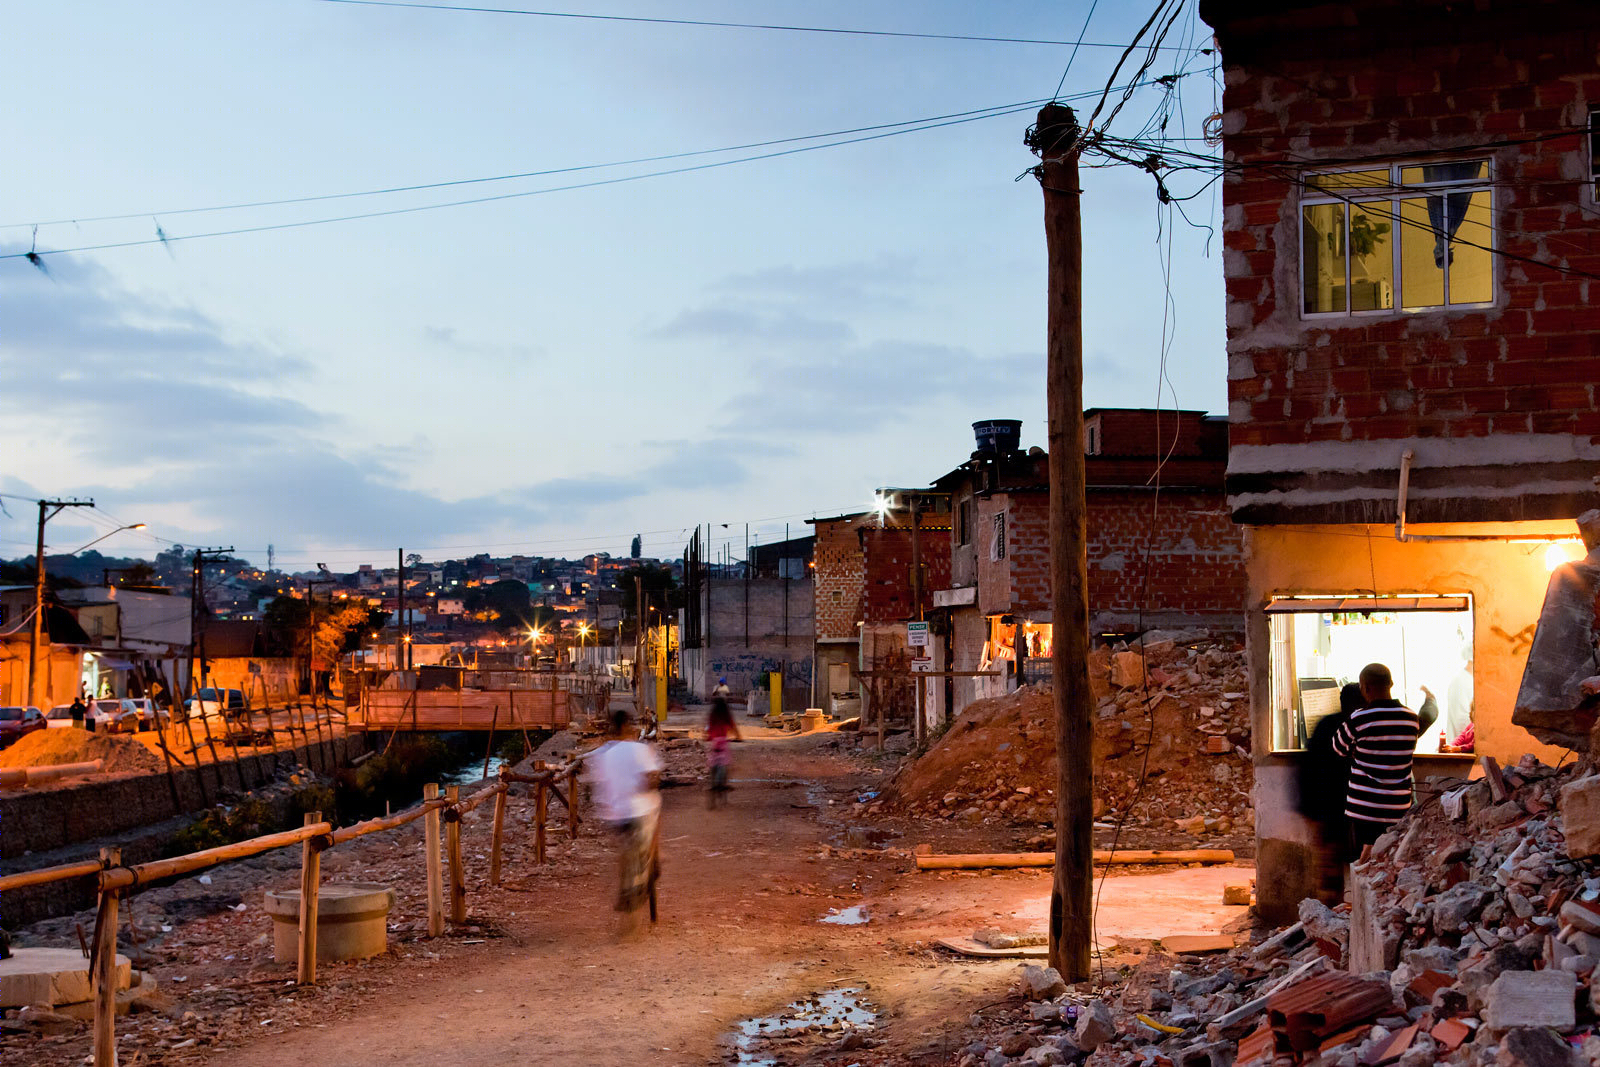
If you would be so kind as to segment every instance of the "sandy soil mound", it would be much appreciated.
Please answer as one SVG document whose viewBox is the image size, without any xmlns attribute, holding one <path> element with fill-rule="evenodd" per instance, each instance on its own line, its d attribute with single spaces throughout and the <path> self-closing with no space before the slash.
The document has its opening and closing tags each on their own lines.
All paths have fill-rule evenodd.
<svg viewBox="0 0 1600 1067">
<path fill-rule="evenodd" d="M 1251 780 L 1243 649 L 1233 642 L 1163 640 L 1147 644 L 1144 656 L 1124 646 L 1097 651 L 1091 661 L 1091 682 L 1098 702 L 1094 748 L 1096 817 L 1111 820 L 1128 808 L 1128 824 L 1198 832 L 1224 832 L 1249 825 Z M 1049 687 L 1026 687 L 1006 696 L 973 702 L 925 754 L 904 766 L 883 793 L 884 806 L 914 814 L 974 819 L 995 814 L 1019 823 L 1053 821 L 1056 766 L 1053 699 Z M 1145 748 L 1152 728 L 1148 768 L 1143 768 Z M 1142 768 L 1146 788 L 1138 789 Z"/>
<path fill-rule="evenodd" d="M 134 737 L 93 733 L 73 728 L 39 730 L 24 736 L 0 753 L 0 767 L 14 768 L 84 762 L 100 759 L 105 761 L 104 770 L 108 772 L 159 772 L 164 770 L 163 759 Z"/>
</svg>

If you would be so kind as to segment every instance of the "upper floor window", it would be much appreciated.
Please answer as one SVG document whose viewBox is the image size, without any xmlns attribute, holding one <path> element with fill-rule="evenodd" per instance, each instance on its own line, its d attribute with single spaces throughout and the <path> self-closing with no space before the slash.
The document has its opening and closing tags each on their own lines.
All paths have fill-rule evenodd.
<svg viewBox="0 0 1600 1067">
<path fill-rule="evenodd" d="M 990 546 L 991 550 L 990 557 L 992 561 L 1003 561 L 1006 557 L 1006 540 L 1005 513 L 996 513 L 992 518 L 992 534 Z"/>
<path fill-rule="evenodd" d="M 1596 201 L 1600 203 L 1600 108 L 1589 112 L 1588 137 L 1590 176 Z"/>
<path fill-rule="evenodd" d="M 1490 162 L 1480 160 L 1395 165 L 1381 168 L 1305 175 L 1301 203 L 1302 312 L 1307 315 L 1349 315 L 1491 303 L 1494 298 L 1493 248 L 1495 243 Z"/>
</svg>

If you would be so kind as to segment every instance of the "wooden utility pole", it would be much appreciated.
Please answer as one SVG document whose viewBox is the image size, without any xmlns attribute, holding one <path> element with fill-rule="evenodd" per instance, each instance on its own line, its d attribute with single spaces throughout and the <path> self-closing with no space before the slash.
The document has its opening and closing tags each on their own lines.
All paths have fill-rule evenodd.
<svg viewBox="0 0 1600 1067">
<path fill-rule="evenodd" d="M 644 723 L 644 652 L 645 648 L 644 629 L 644 599 L 642 583 L 642 572 L 636 575 L 636 643 L 634 663 L 635 717 L 639 724 Z"/>
<path fill-rule="evenodd" d="M 1080 130 L 1072 109 L 1052 102 L 1041 109 L 1025 141 L 1042 159 L 1035 172 L 1042 185 L 1048 260 L 1047 389 L 1054 693 L 1058 757 L 1056 859 L 1049 915 L 1049 959 L 1068 983 L 1090 978 L 1093 858 L 1092 823 L 1092 700 L 1087 667 L 1089 644 L 1086 587 L 1086 518 L 1082 380 L 1082 255 L 1079 174 Z"/>
<path fill-rule="evenodd" d="M 93 501 L 62 501 L 38 500 L 35 592 L 29 651 L 27 702 L 48 712 L 52 703 L 51 694 L 49 655 L 43 655 L 44 664 L 41 671 L 40 664 L 45 616 L 46 569 L 44 535 L 46 521 L 66 507 L 93 507 Z"/>
<path fill-rule="evenodd" d="M 401 547 L 397 552 L 397 581 L 396 650 L 395 667 L 397 671 L 406 669 L 407 664 L 405 642 L 405 578 L 404 551 Z"/>
</svg>

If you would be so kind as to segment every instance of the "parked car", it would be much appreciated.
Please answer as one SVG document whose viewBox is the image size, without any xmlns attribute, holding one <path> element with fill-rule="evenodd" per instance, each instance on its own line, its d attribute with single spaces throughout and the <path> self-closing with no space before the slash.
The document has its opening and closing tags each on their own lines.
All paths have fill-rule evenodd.
<svg viewBox="0 0 1600 1067">
<path fill-rule="evenodd" d="M 72 716 L 72 704 L 60 704 L 51 708 L 46 717 L 47 728 L 70 728 L 80 725 Z"/>
<path fill-rule="evenodd" d="M 237 689 L 223 689 L 207 687 L 198 690 L 195 696 L 185 702 L 185 708 L 189 715 L 200 715 L 219 714 L 226 718 L 242 716 L 249 714 L 250 706 L 244 691 Z"/>
<path fill-rule="evenodd" d="M 0 747 L 8 746 L 27 734 L 47 728 L 46 720 L 38 708 L 30 706 L 0 706 Z"/>
<path fill-rule="evenodd" d="M 113 733 L 136 733 L 140 728 L 140 713 L 131 700 L 107 697 L 97 699 L 90 704 L 91 710 L 87 718 L 93 721 L 93 728 L 96 732 Z"/>
<path fill-rule="evenodd" d="M 124 703 L 131 703 L 139 713 L 140 717 L 139 729 L 143 731 L 147 731 L 154 728 L 164 728 L 170 724 L 171 718 L 170 712 L 157 706 L 151 698 L 131 698 Z"/>
</svg>

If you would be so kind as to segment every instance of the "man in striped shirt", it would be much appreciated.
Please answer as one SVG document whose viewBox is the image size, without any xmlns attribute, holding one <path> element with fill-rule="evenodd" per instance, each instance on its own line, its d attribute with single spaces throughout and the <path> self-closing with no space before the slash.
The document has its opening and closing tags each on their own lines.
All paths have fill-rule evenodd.
<svg viewBox="0 0 1600 1067">
<path fill-rule="evenodd" d="M 1420 728 L 1418 715 L 1391 696 L 1393 682 L 1390 670 L 1384 664 L 1372 663 L 1362 669 L 1359 679 L 1365 706 L 1353 712 L 1335 733 L 1331 743 L 1336 753 L 1351 760 L 1345 811 L 1356 850 L 1372 842 L 1407 813 L 1413 801 L 1413 755 Z"/>
</svg>

